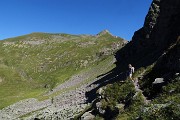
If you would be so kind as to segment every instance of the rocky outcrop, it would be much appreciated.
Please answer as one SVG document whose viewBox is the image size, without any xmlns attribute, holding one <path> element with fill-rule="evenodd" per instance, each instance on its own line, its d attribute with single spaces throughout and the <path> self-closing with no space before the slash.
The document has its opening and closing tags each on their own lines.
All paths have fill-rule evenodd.
<svg viewBox="0 0 180 120">
<path fill-rule="evenodd" d="M 107 34 L 112 35 L 108 30 L 104 30 L 100 32 L 96 35 L 98 36 L 102 36 Z"/>
<path fill-rule="evenodd" d="M 150 65 L 156 61 L 158 61 L 160 57 L 163 58 L 165 51 L 167 54 L 169 50 L 170 53 L 169 47 L 174 46 L 171 49 L 172 52 L 167 56 L 175 55 L 176 57 L 172 59 L 173 58 L 167 58 L 170 60 L 162 60 L 165 61 L 171 61 L 171 64 L 175 64 L 178 66 L 173 66 L 173 70 L 175 71 L 179 71 L 180 70 L 179 65 L 180 54 L 179 53 L 179 46 L 180 26 L 180 1 L 178 0 L 153 0 L 148 13 L 145 19 L 144 25 L 142 28 L 135 32 L 133 38 L 132 36 L 132 41 L 129 42 L 124 48 L 117 52 L 116 56 L 117 60 L 118 60 L 117 65 L 121 67 L 121 70 L 124 70 L 126 66 L 130 63 L 134 65 L 136 68 L 143 67 Z M 166 69 L 172 70 L 172 66 L 168 65 L 167 64 Z"/>
<path fill-rule="evenodd" d="M 159 60 L 158 61 L 156 65 L 156 69 L 158 70 L 162 70 L 171 71 L 175 73 L 176 73 L 180 72 L 180 36 L 175 43 L 171 45 L 167 51 L 163 53 L 163 54 Z"/>
</svg>

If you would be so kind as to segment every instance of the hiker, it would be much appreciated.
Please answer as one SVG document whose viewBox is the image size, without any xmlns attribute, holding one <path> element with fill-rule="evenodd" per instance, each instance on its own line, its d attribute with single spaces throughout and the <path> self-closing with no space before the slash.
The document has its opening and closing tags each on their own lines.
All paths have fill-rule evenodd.
<svg viewBox="0 0 180 120">
<path fill-rule="evenodd" d="M 129 64 L 128 67 L 129 67 L 128 72 L 128 76 L 132 81 L 132 75 L 134 72 L 134 66 L 133 68 L 131 64 Z"/>
</svg>

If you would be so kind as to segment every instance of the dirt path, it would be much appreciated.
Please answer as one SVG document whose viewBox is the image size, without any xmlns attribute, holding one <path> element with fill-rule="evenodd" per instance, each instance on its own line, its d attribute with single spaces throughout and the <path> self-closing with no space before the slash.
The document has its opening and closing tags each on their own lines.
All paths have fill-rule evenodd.
<svg viewBox="0 0 180 120">
<path fill-rule="evenodd" d="M 147 99 L 144 95 L 142 90 L 140 89 L 138 81 L 138 78 L 135 78 L 133 81 L 133 82 L 135 89 L 136 92 L 134 96 L 133 97 L 137 96 L 139 92 L 140 93 L 141 93 L 144 103 L 147 104 L 151 101 L 149 100 L 147 100 Z M 142 74 L 143 74 L 143 73 L 142 72 Z"/>
</svg>

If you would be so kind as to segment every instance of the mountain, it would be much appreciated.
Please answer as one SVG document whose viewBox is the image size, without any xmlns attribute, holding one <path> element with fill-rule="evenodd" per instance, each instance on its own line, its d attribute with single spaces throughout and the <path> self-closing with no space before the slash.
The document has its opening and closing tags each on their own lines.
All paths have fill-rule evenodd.
<svg viewBox="0 0 180 120">
<path fill-rule="evenodd" d="M 146 17 L 143 27 L 136 31 L 130 42 L 125 41 L 119 37 L 113 36 L 107 29 L 94 36 L 88 35 L 51 34 L 43 33 L 34 33 L 27 35 L 9 39 L 0 42 L 0 99 L 1 106 L 0 115 L 0 119 L 23 119 L 27 120 L 38 119 L 77 119 L 124 120 L 148 120 L 155 119 L 159 120 L 180 119 L 180 99 L 180 72 L 180 0 L 153 0 Z M 127 76 L 128 64 L 132 64 L 135 70 L 131 79 Z"/>
<path fill-rule="evenodd" d="M 0 108 L 3 110 L 0 110 L 0 119 L 17 119 L 30 113 L 34 111 L 39 111 L 46 108 L 50 109 L 49 105 L 52 104 L 53 107 L 55 103 L 61 106 L 53 108 L 59 111 L 61 110 L 64 104 L 64 107 L 68 106 L 67 109 L 75 110 L 74 106 L 80 106 L 79 111 L 83 111 L 79 104 L 85 100 L 78 99 L 81 101 L 75 100 L 70 100 L 67 97 L 68 95 L 72 98 L 71 96 L 77 94 L 78 97 L 80 91 L 84 92 L 80 96 L 81 98 L 86 90 L 76 90 L 82 87 L 87 86 L 87 83 L 94 80 L 98 76 L 105 73 L 114 67 L 113 63 L 115 62 L 113 56 L 115 52 L 124 46 L 128 42 L 121 38 L 113 36 L 106 29 L 105 33 L 103 30 L 99 35 L 91 36 L 93 35 L 80 35 L 60 34 L 38 33 L 33 33 L 26 35 L 8 39 L 0 41 Z M 60 97 L 65 100 L 64 101 L 68 100 L 66 103 L 58 103 L 56 102 L 60 102 L 59 97 L 65 92 L 67 92 L 66 97 Z M 72 104 L 73 101 L 76 104 Z M 76 109 L 76 115 L 78 112 Z M 74 107 L 70 108 L 69 106 Z"/>
<path fill-rule="evenodd" d="M 105 119 L 109 120 L 113 119 L 122 120 L 126 119 L 139 120 L 143 119 L 147 120 L 156 119 L 163 120 L 176 119 L 180 119 L 180 111 L 179 107 L 180 103 L 180 91 L 178 86 L 180 85 L 180 37 L 180 0 L 153 0 L 145 20 L 143 27 L 136 31 L 133 36 L 131 41 L 123 48 L 116 52 L 115 56 L 117 60 L 115 68 L 107 75 L 98 82 L 93 84 L 101 83 L 98 88 L 88 92 L 87 97 L 92 101 L 94 101 L 91 109 L 83 114 L 80 118 L 87 117 L 86 115 L 92 116 L 96 119 Z M 133 80 L 129 79 L 126 75 L 128 68 L 128 64 L 132 64 L 135 68 L 135 72 L 133 75 Z M 97 96 L 92 100 L 92 94 Z"/>
<path fill-rule="evenodd" d="M 121 63 L 127 63 L 125 64 L 131 63 L 138 68 L 142 66 L 147 66 L 158 60 L 159 57 L 165 53 L 170 49 L 170 46 L 177 45 L 178 45 L 179 39 L 179 32 L 180 28 L 179 17 L 179 1 L 173 0 L 174 1 L 160 0 L 154 0 L 152 3 L 148 13 L 145 19 L 144 25 L 142 28 L 135 32 L 131 42 L 124 49 L 119 51 L 116 56 L 120 64 Z M 179 63 L 177 63 L 176 68 L 173 68 L 176 72 L 179 68 Z M 167 65 L 167 69 L 171 69 L 173 67 L 168 67 L 168 63 Z"/>
<path fill-rule="evenodd" d="M 104 30 L 100 32 L 96 35 L 98 36 L 102 36 L 107 34 L 108 35 L 112 35 L 108 30 Z"/>
<path fill-rule="evenodd" d="M 180 1 L 176 0 L 171 1 L 165 0 L 154 0 L 152 3 L 148 13 L 145 19 L 144 25 L 140 30 L 136 31 L 133 37 L 131 42 L 125 47 L 121 50 L 116 53 L 116 57 L 118 60 L 117 65 L 122 67 L 124 69 L 124 65 L 126 66 L 130 63 L 134 65 L 136 69 L 142 68 L 142 67 L 146 68 L 149 66 L 153 65 L 152 71 L 150 75 L 151 80 L 152 81 L 148 83 L 144 81 L 147 85 L 148 86 L 142 86 L 143 88 L 151 86 L 151 82 L 157 77 L 167 78 L 175 74 L 180 72 L 180 51 L 179 47 L 180 43 L 180 8 L 179 10 Z M 150 95 L 148 96 L 152 98 L 154 93 L 145 93 Z"/>
</svg>

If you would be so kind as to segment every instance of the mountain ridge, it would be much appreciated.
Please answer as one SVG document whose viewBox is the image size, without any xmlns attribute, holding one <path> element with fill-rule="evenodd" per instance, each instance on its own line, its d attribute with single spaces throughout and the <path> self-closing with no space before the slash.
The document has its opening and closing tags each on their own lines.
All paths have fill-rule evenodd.
<svg viewBox="0 0 180 120">
<path fill-rule="evenodd" d="M 26 34 L 13 37 L 9 38 L 2 39 L 1 41 L 7 40 L 11 39 L 20 38 L 24 36 L 34 36 L 38 35 L 36 36 L 41 35 L 64 35 L 79 36 L 83 36 L 81 37 L 86 36 L 100 36 L 106 34 L 110 34 L 108 35 L 114 36 L 114 35 L 113 34 L 109 32 L 110 31 L 106 29 L 104 30 L 103 30 L 98 33 L 94 35 L 90 34 L 75 34 L 61 33 L 56 33 L 42 32 L 33 32 Z M 122 39 L 124 38 L 118 37 L 120 38 Z M 116 37 L 117 37 L 119 36 L 115 36 Z"/>
<path fill-rule="evenodd" d="M 73 110 L 75 116 L 77 111 L 82 111 L 87 104 L 84 103 L 85 95 L 85 91 L 80 90 L 80 88 L 85 89 L 92 89 L 92 87 L 88 87 L 89 82 L 97 80 L 96 76 L 103 74 L 114 67 L 114 63 L 115 61 L 113 56 L 116 51 L 124 46 L 128 42 L 120 38 L 117 38 L 111 35 L 101 35 L 100 37 L 96 36 L 61 34 L 35 33 L 18 37 L 7 39 L 0 42 L 0 87 L 0 108 L 3 110 L 0 110 L 0 119 L 8 119 L 8 117 L 14 119 L 18 119 L 22 116 L 34 111 L 38 110 L 44 108 L 44 107 L 48 109 L 52 107 L 56 110 L 61 110 L 65 112 L 67 110 Z M 76 94 L 78 98 L 78 96 L 83 98 L 83 100 L 79 99 L 76 103 L 73 97 L 73 101 L 69 101 L 72 94 Z M 59 102 L 58 100 L 61 95 L 65 93 L 63 100 L 64 102 Z M 65 107 L 65 109 L 60 109 L 61 105 Z M 79 104 L 83 104 L 84 107 L 79 106 Z M 66 114 L 59 112 L 61 118 L 61 114 Z M 82 94 L 78 95 L 80 91 Z M 10 111 L 17 111 L 13 113 Z M 58 87 L 59 85 L 64 87 Z M 46 106 L 50 105 L 51 107 Z"/>
</svg>

